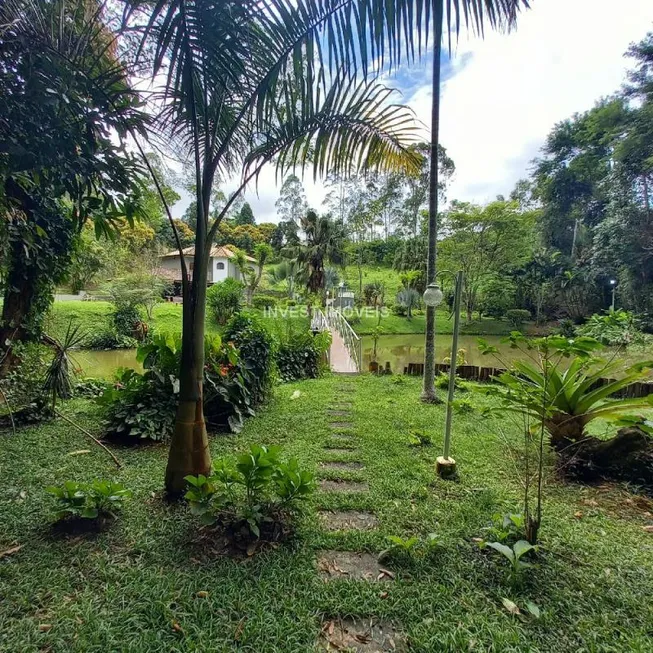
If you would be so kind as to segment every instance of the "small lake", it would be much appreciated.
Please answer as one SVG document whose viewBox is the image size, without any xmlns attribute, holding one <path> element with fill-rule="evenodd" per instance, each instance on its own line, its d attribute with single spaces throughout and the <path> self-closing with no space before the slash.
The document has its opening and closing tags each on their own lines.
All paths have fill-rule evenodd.
<svg viewBox="0 0 653 653">
<path fill-rule="evenodd" d="M 136 361 L 136 349 L 122 349 L 105 351 L 99 350 L 80 350 L 73 353 L 74 362 L 82 371 L 83 376 L 98 378 L 112 378 L 118 368 L 133 368 L 142 372 L 142 365 Z M 407 335 L 386 335 L 379 338 L 377 346 L 377 360 L 382 366 L 389 360 L 393 373 L 402 373 L 409 363 L 422 363 L 424 356 L 424 337 L 421 333 Z M 494 357 L 481 355 L 478 349 L 478 339 L 482 338 L 499 349 L 502 359 L 509 362 L 524 357 L 519 350 L 511 349 L 509 345 L 500 343 L 504 336 L 482 336 L 460 335 L 459 340 L 459 349 L 465 349 L 465 356 L 467 365 L 494 367 Z M 451 352 L 452 336 L 448 334 L 436 334 L 436 362 L 441 363 L 443 359 L 449 357 Z M 617 356 L 629 364 L 653 357 L 653 352 L 638 350 L 632 350 L 625 354 L 621 353 Z M 367 370 L 372 355 L 373 339 L 369 336 L 362 336 L 363 358 L 363 369 Z M 606 349 L 603 356 L 608 357 L 614 352 Z"/>
<path fill-rule="evenodd" d="M 142 372 L 142 366 L 136 359 L 136 349 L 119 349 L 117 350 L 79 350 L 72 353 L 75 366 L 80 368 L 83 376 L 88 377 L 104 379 L 111 379 L 118 368 L 132 368 Z"/>
<path fill-rule="evenodd" d="M 410 335 L 385 335 L 380 337 L 377 344 L 377 360 L 383 367 L 388 360 L 394 373 L 402 373 L 409 363 L 422 363 L 424 358 L 424 334 L 412 334 Z M 483 356 L 478 350 L 478 340 L 482 339 L 499 350 L 501 359 L 509 363 L 516 360 L 525 358 L 524 354 L 517 349 L 511 349 L 509 345 L 501 342 L 505 336 L 482 336 L 460 335 L 458 348 L 465 350 L 466 365 L 493 367 L 499 366 L 493 356 Z M 436 364 L 451 356 L 452 334 L 436 334 Z M 633 364 L 642 360 L 653 358 L 652 352 L 634 349 L 626 353 L 622 352 L 617 356 L 628 364 Z M 372 357 L 373 339 L 369 336 L 362 336 L 363 358 L 363 369 L 367 370 Z M 601 356 L 608 358 L 616 352 L 606 348 Z"/>
</svg>

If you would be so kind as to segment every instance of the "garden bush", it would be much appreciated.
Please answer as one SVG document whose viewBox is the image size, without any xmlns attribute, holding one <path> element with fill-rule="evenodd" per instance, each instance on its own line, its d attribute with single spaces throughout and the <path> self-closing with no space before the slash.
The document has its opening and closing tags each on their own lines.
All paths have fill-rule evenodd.
<svg viewBox="0 0 653 653">
<path fill-rule="evenodd" d="M 285 341 L 280 343 L 276 358 L 278 371 L 281 379 L 286 382 L 318 377 L 321 371 L 323 359 L 331 344 L 331 337 L 328 331 L 318 333 L 314 336 L 310 333 L 294 334 Z"/>
<path fill-rule="evenodd" d="M 139 329 L 142 322 L 141 316 L 136 306 L 129 304 L 118 304 L 112 315 L 112 323 L 117 336 L 128 337 L 133 338 L 135 334 L 139 333 Z"/>
<path fill-rule="evenodd" d="M 530 320 L 531 316 L 530 311 L 523 309 L 511 309 L 505 312 L 506 319 L 513 328 L 518 329 L 522 327 L 524 323 Z"/>
<path fill-rule="evenodd" d="M 107 432 L 115 437 L 155 441 L 167 441 L 173 433 L 179 383 L 178 377 L 180 365 L 181 342 L 179 336 L 157 335 L 138 349 L 137 358 L 143 365 L 145 371 L 142 375 L 133 370 L 124 370 L 117 375 L 116 383 L 107 389 L 97 401 L 106 408 Z M 218 335 L 206 338 L 204 407 L 207 427 L 216 429 L 227 428 L 236 433 L 242 426 L 244 419 L 253 413 L 254 402 L 249 388 L 255 384 L 250 367 L 242 361 L 236 348 L 230 343 L 224 344 Z"/>
<path fill-rule="evenodd" d="M 578 329 L 580 335 L 596 339 L 604 345 L 611 346 L 625 346 L 644 341 L 644 336 L 639 329 L 634 315 L 630 312 L 621 310 L 607 312 L 603 314 L 593 314 L 583 326 Z"/>
<path fill-rule="evenodd" d="M 253 307 L 258 309 L 263 310 L 267 308 L 272 308 L 276 306 L 278 302 L 276 297 L 270 295 L 260 294 L 258 295 L 254 295 L 252 299 L 252 303 Z"/>
<path fill-rule="evenodd" d="M 50 486 L 45 490 L 56 498 L 56 515 L 59 520 L 67 518 L 97 520 L 115 516 L 115 512 L 121 508 L 125 499 L 131 496 L 131 492 L 118 483 L 104 480 L 96 480 L 88 484 L 83 484 L 72 481 L 67 481 L 61 486 Z"/>
<path fill-rule="evenodd" d="M 250 373 L 251 384 L 250 389 L 253 406 L 266 399 L 272 386 L 275 359 L 278 348 L 278 341 L 265 327 L 261 318 L 251 313 L 241 313 L 233 317 L 227 326 L 224 333 L 224 342 L 233 342 L 238 350 L 244 365 Z"/>
<path fill-rule="evenodd" d="M 228 278 L 223 281 L 216 283 L 209 288 L 207 292 L 207 304 L 217 323 L 222 326 L 226 324 L 235 314 L 239 313 L 242 307 L 243 299 L 244 285 L 240 282 L 232 278 Z"/>
<path fill-rule="evenodd" d="M 279 460 L 280 448 L 275 446 L 252 445 L 248 452 L 239 456 L 235 464 L 224 458 L 214 461 L 213 474 L 208 477 L 202 475 L 185 477 L 189 487 L 185 497 L 189 503 L 192 514 L 198 516 L 204 525 L 216 524 L 225 528 L 234 539 L 245 544 L 252 539 L 278 540 L 287 533 L 288 517 L 297 508 L 299 503 L 314 491 L 316 482 L 312 473 L 300 469 L 294 458 L 285 464 Z"/>
<path fill-rule="evenodd" d="M 84 343 L 84 347 L 88 349 L 99 350 L 126 349 L 136 348 L 139 342 L 134 338 L 128 335 L 119 335 L 114 329 L 106 329 L 97 332 L 88 334 L 85 339 Z"/>
</svg>

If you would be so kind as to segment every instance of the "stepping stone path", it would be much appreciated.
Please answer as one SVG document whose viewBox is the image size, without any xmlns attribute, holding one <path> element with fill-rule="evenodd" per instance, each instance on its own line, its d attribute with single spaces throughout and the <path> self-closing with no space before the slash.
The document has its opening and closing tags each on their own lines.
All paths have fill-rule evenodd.
<svg viewBox="0 0 653 653">
<path fill-rule="evenodd" d="M 363 531 L 376 529 L 379 523 L 378 519 L 373 513 L 353 510 L 333 511 L 324 510 L 319 513 L 320 518 L 326 530 L 330 531 L 353 530 Z"/>
<path fill-rule="evenodd" d="M 323 624 L 317 650 L 330 651 L 354 651 L 358 653 L 379 653 L 390 651 L 401 653 L 408 651 L 407 644 L 402 634 L 397 632 L 391 623 L 373 618 L 337 618 L 326 620 Z"/>
<path fill-rule="evenodd" d="M 317 645 L 318 650 L 335 651 L 347 650 L 363 653 L 378 653 L 394 651 L 408 651 L 405 639 L 392 624 L 373 618 L 342 618 L 336 617 L 324 621 Z M 362 582 L 380 582 L 394 580 L 394 574 L 380 565 L 376 556 L 367 552 L 327 550 L 317 552 L 317 569 L 325 582 L 337 579 L 350 579 Z M 348 397 L 336 400 L 327 410 L 327 417 L 339 420 L 330 422 L 331 440 L 324 448 L 329 456 L 346 455 L 353 458 L 346 461 L 323 460 L 319 468 L 337 471 L 360 471 L 365 469 L 364 465 L 354 457 L 358 440 L 354 423 L 344 420 L 351 417 L 353 404 Z M 354 510 L 325 510 L 318 513 L 325 530 L 332 532 L 373 530 L 378 527 L 378 519 L 373 513 Z M 321 492 L 365 493 L 370 487 L 364 482 L 334 478 L 318 480 Z M 355 392 L 354 383 L 344 383 L 338 389 L 339 396 Z"/>
<path fill-rule="evenodd" d="M 326 469 L 336 470 L 353 471 L 358 471 L 364 469 L 362 463 L 357 462 L 335 461 L 328 461 L 320 463 L 320 467 Z"/>
<path fill-rule="evenodd" d="M 369 491 L 369 486 L 365 483 L 340 479 L 336 479 L 332 480 L 328 479 L 322 479 L 317 482 L 320 490 L 327 492 L 361 493 Z"/>
</svg>

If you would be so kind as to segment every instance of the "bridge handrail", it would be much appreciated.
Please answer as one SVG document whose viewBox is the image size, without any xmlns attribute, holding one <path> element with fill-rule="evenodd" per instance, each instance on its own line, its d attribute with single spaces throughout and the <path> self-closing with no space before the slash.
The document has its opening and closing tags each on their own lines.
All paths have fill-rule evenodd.
<svg viewBox="0 0 653 653">
<path fill-rule="evenodd" d="M 360 372 L 362 368 L 362 343 L 361 339 L 355 332 L 340 310 L 334 308 L 330 306 L 327 309 L 326 317 L 329 327 L 336 329 L 342 338 L 349 353 L 356 366 L 357 370 Z"/>
</svg>

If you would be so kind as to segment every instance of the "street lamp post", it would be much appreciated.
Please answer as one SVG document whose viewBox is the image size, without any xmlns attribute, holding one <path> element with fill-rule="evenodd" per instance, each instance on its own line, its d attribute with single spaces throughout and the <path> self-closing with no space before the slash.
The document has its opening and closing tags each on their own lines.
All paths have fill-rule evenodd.
<svg viewBox="0 0 653 653">
<path fill-rule="evenodd" d="M 615 296 L 617 281 L 614 279 L 610 279 L 610 283 L 612 290 L 612 294 L 611 311 L 614 312 L 615 310 Z"/>
<path fill-rule="evenodd" d="M 460 323 L 460 309 L 463 279 L 463 272 L 459 271 L 455 277 L 454 316 L 454 321 L 448 389 L 448 394 L 445 423 L 444 448 L 443 455 L 436 459 L 436 472 L 444 479 L 454 478 L 456 474 L 456 461 L 450 457 L 451 437 L 451 430 L 452 422 L 458 347 L 458 339 Z M 435 307 L 440 304 L 443 298 L 443 294 L 439 286 L 434 282 L 428 285 L 423 297 L 425 305 Z M 438 274 L 446 273 L 442 271 Z"/>
<path fill-rule="evenodd" d="M 463 272 L 459 271 L 456 275 L 454 303 L 454 323 L 451 354 L 449 374 L 448 395 L 446 409 L 444 444 L 443 456 L 438 457 L 436 461 L 436 473 L 444 479 L 450 479 L 456 476 L 456 463 L 454 459 L 450 457 L 451 433 L 457 362 L 459 329 L 460 323 L 460 309 L 462 290 L 463 276 Z"/>
</svg>

